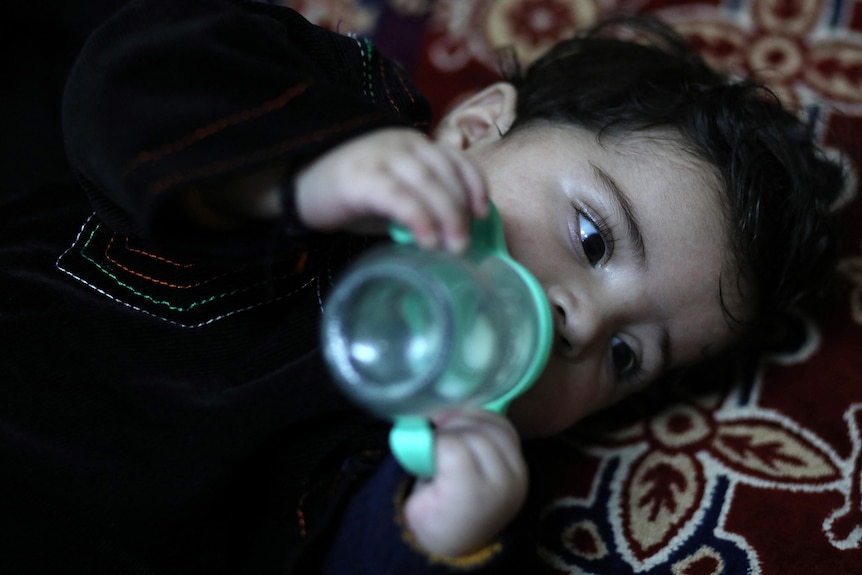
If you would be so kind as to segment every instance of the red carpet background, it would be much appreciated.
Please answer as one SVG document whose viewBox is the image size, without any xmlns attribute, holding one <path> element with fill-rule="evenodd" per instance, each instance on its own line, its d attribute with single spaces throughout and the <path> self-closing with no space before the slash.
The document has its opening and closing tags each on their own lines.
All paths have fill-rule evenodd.
<svg viewBox="0 0 862 575">
<path fill-rule="evenodd" d="M 497 78 L 500 47 L 513 47 L 525 63 L 556 40 L 605 16 L 620 13 L 653 13 L 665 19 L 692 41 L 710 62 L 728 71 L 765 80 L 787 103 L 817 122 L 820 141 L 834 154 L 841 145 L 853 175 L 842 201 L 850 212 L 841 270 L 843 282 L 825 308 L 788 317 L 788 336 L 780 347 L 740 374 L 698 393 L 696 381 L 643 398 L 584 423 L 557 441 L 544 471 L 554 490 L 543 507 L 539 553 L 548 573 L 716 575 L 749 573 L 769 575 L 862 573 L 862 222 L 862 202 L 857 197 L 856 171 L 862 163 L 862 3 L 848 0 L 729 0 L 725 2 L 578 0 L 398 0 L 359 2 L 343 0 L 284 1 L 314 21 L 342 32 L 371 36 L 383 51 L 403 64 L 429 97 L 439 115 L 460 96 Z"/>
</svg>

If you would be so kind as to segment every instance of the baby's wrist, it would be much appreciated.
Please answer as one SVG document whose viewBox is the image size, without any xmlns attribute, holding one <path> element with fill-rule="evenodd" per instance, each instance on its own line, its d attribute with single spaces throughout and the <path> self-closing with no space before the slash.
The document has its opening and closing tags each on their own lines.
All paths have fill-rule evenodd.
<svg viewBox="0 0 862 575">
<path fill-rule="evenodd" d="M 397 511 L 396 520 L 401 531 L 403 541 L 413 552 L 425 556 L 431 563 L 449 566 L 460 570 L 476 568 L 484 565 L 491 561 L 503 551 L 503 545 L 499 536 L 495 535 L 486 541 L 476 542 L 465 549 L 459 549 L 453 552 L 448 544 L 441 546 L 417 533 L 410 525 L 405 512 L 405 505 L 416 484 L 416 479 L 404 483 L 396 494 L 394 504 Z"/>
</svg>

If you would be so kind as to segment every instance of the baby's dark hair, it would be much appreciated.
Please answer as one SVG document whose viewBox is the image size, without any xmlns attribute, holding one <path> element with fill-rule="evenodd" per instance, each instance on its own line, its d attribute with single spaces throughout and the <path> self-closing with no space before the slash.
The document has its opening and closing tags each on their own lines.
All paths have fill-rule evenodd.
<svg viewBox="0 0 862 575">
<path fill-rule="evenodd" d="M 681 135 L 686 149 L 716 168 L 726 195 L 724 199 L 731 251 L 740 274 L 720 279 L 719 294 L 728 294 L 728 280 L 740 290 L 752 313 L 736 318 L 720 298 L 726 317 L 744 342 L 762 341 L 788 309 L 818 293 L 836 260 L 838 231 L 831 211 L 845 184 L 843 166 L 827 158 L 816 143 L 812 129 L 782 105 L 770 90 L 751 81 L 733 79 L 714 70 L 669 26 L 651 18 L 611 19 L 559 44 L 523 71 L 517 65 L 505 73 L 518 92 L 517 116 L 511 132 L 541 121 L 578 125 L 595 133 L 620 135 L 657 129 Z M 617 32 L 634 35 L 622 40 Z"/>
</svg>

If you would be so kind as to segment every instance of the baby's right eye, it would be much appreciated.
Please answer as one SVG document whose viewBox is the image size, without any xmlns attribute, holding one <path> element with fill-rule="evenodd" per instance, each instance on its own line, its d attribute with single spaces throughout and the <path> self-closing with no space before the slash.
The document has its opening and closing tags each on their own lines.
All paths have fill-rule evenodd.
<svg viewBox="0 0 862 575">
<path fill-rule="evenodd" d="M 630 375 L 631 372 L 637 369 L 637 358 L 631 347 L 620 338 L 616 337 L 611 344 L 611 354 L 614 370 L 619 379 L 623 379 Z"/>
<path fill-rule="evenodd" d="M 596 266 L 603 261 L 608 253 L 608 246 L 605 239 L 606 235 L 595 222 L 581 211 L 577 211 L 577 224 L 580 243 L 587 259 L 592 266 Z"/>
</svg>

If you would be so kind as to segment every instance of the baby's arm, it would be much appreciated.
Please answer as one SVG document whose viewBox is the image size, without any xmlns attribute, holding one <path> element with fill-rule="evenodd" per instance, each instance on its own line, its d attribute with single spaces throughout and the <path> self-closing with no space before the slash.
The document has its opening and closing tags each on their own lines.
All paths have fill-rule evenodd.
<svg viewBox="0 0 862 575">
<path fill-rule="evenodd" d="M 428 482 L 415 482 L 390 455 L 353 493 L 331 536 L 320 567 L 310 555 L 307 569 L 327 575 L 368 571 L 382 575 L 410 573 L 446 574 L 451 573 L 532 573 L 536 571 L 535 548 L 535 505 L 520 513 L 527 485 L 527 473 L 518 439 L 511 426 L 502 416 L 488 412 L 472 411 L 448 414 L 437 419 L 437 475 Z"/>
<path fill-rule="evenodd" d="M 349 140 L 317 158 L 298 172 L 293 181 L 292 198 L 298 219 L 307 228 L 320 231 L 344 230 L 359 233 L 386 233 L 388 223 L 395 222 L 410 230 L 420 245 L 461 252 L 468 243 L 470 217 L 487 215 L 488 194 L 482 173 L 461 151 L 431 141 L 425 134 L 409 128 L 383 128 Z M 284 170 L 270 169 L 211 186 L 199 198 L 209 203 L 212 212 L 241 223 L 243 219 L 264 219 L 280 217 L 282 208 L 279 189 Z"/>
</svg>

